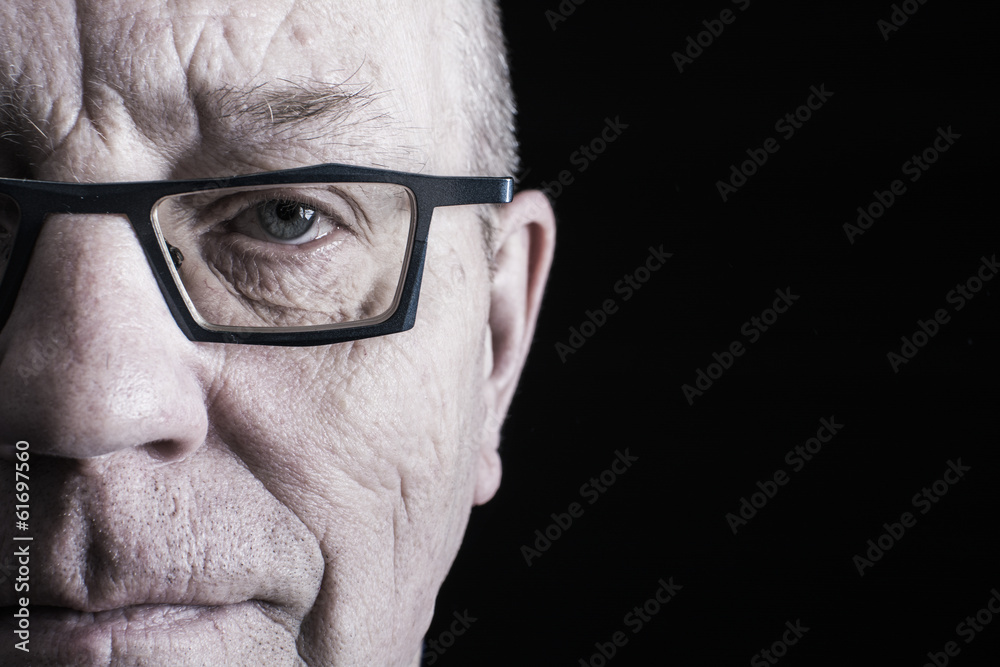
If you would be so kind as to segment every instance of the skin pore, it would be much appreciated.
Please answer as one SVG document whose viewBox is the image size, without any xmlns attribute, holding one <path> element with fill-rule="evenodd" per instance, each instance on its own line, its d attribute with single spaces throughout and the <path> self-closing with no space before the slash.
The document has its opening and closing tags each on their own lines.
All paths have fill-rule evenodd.
<svg viewBox="0 0 1000 667">
<path fill-rule="evenodd" d="M 124 218 L 98 215 L 50 216 L 39 238 L 14 311 L 0 337 L 0 503 L 13 508 L 11 445 L 25 439 L 31 446 L 31 665 L 275 664 L 416 666 L 439 588 L 458 550 L 472 506 L 490 500 L 500 482 L 498 415 L 505 415 L 527 354 L 552 253 L 555 221 L 543 194 L 528 191 L 500 210 L 495 236 L 496 270 L 492 280 L 474 207 L 441 208 L 434 215 L 416 325 L 410 332 L 338 345 L 300 348 L 197 344 L 186 340 L 169 313 L 134 234 Z M 88 182 L 176 179 L 259 172 L 329 162 L 465 176 L 475 145 L 462 110 L 467 81 L 457 67 L 464 30 L 454 16 L 478 16 L 458 3 L 288 1 L 7 0 L 0 6 L 1 134 L 0 176 Z M 304 96 L 343 95 L 356 102 L 296 123 L 261 113 L 270 103 Z M 44 345 L 46 362 L 29 375 L 16 370 Z M 5 625 L 18 598 L 9 585 L 0 590 Z M 0 663 L 14 664 L 25 657 L 7 641 L 0 645 Z M 0 528 L 1 554 L 14 552 L 10 520 Z"/>
</svg>

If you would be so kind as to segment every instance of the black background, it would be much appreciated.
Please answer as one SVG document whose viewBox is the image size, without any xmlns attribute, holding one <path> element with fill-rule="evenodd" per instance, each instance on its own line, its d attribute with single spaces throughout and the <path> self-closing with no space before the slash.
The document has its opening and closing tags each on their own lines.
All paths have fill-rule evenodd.
<svg viewBox="0 0 1000 667">
<path fill-rule="evenodd" d="M 928 0 L 886 41 L 876 23 L 894 12 L 891 4 L 752 2 L 653 3 L 653 8 L 587 0 L 552 29 L 545 13 L 560 2 L 504 4 L 523 151 L 522 187 L 540 187 L 568 169 L 575 179 L 555 197 L 559 243 L 532 353 L 503 433 L 504 482 L 495 500 L 474 512 L 464 546 L 442 591 L 428 639 L 439 642 L 456 612 L 467 611 L 476 622 L 442 652 L 430 650 L 426 665 L 746 665 L 783 636 L 786 620 L 810 629 L 777 663 L 784 665 L 923 665 L 950 640 L 961 648 L 949 665 L 1000 665 L 1000 618 L 966 642 L 955 626 L 984 607 L 1000 581 L 998 523 L 998 281 L 990 282 L 958 311 L 945 297 L 1000 249 L 994 198 L 998 145 L 992 100 L 997 78 L 993 60 L 1000 15 L 994 5 Z M 736 339 L 747 351 L 691 405 L 680 389 Z M 715 185 L 772 136 L 781 148 L 724 203 Z M 952 318 L 896 373 L 886 357 L 941 307 Z M 671 57 L 725 8 L 737 18 L 681 73 Z M 734 535 L 725 518 L 781 468 L 790 480 Z M 908 188 L 852 245 L 843 229 L 896 178 Z M 908 510 L 917 523 L 860 577 L 853 560 Z M 835 419 L 843 428 L 798 473 L 785 461 L 785 453 L 814 436 L 822 418 Z M 619 308 L 565 363 L 555 349 L 608 298 Z M 915 183 L 900 170 L 904 162 L 933 144 L 940 126 L 961 136 Z M 661 245 L 674 256 L 626 301 L 613 287 Z M 910 501 L 958 459 L 971 469 L 924 515 Z M 772 304 L 780 287 L 801 298 L 751 345 L 740 329 Z M 670 578 L 683 587 L 637 634 L 622 621 Z M 575 501 L 585 512 L 528 566 L 522 551 Z M 820 84 L 833 94 L 790 139 L 775 131 L 775 122 L 804 103 Z M 579 490 L 627 449 L 639 459 L 590 505 Z M 570 155 L 599 136 L 609 117 L 628 126 L 583 172 Z M 605 661 L 591 657 L 620 630 L 629 641 Z"/>
</svg>

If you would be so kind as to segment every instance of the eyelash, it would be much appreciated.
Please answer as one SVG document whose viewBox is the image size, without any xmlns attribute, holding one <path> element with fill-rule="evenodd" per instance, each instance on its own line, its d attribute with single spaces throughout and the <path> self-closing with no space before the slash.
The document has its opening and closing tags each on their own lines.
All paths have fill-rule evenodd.
<svg viewBox="0 0 1000 667">
<path fill-rule="evenodd" d="M 239 202 L 227 202 L 235 196 L 230 195 L 205 207 L 210 212 L 202 216 L 216 219 L 208 224 L 214 230 L 221 226 L 226 233 L 240 234 L 261 243 L 277 246 L 289 246 L 298 247 L 308 245 L 323 238 L 340 229 L 353 234 L 354 229 L 341 213 L 329 210 L 329 204 L 319 202 L 313 197 L 303 196 L 299 193 L 286 194 L 280 191 L 263 191 L 239 194 Z M 289 201 L 314 211 L 322 218 L 314 224 L 321 225 L 330 225 L 331 229 L 318 237 L 302 243 L 291 243 L 278 240 L 255 238 L 236 228 L 236 222 L 242 215 L 253 215 L 256 207 L 271 201 Z M 224 215 L 213 216 L 211 212 L 222 206 L 226 211 Z M 264 235 L 268 235 L 259 223 L 254 223 Z M 227 209 L 234 206 L 236 210 L 230 213 Z"/>
</svg>

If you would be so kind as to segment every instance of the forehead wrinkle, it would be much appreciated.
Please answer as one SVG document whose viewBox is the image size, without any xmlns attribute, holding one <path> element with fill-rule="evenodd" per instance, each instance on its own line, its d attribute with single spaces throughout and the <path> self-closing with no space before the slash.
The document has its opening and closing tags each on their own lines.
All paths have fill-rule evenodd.
<svg viewBox="0 0 1000 667">
<path fill-rule="evenodd" d="M 147 15 L 148 10 L 113 16 L 100 15 L 91 3 L 75 0 L 75 10 L 64 13 L 60 26 L 63 32 L 49 35 L 47 40 L 22 41 L 15 47 L 31 65 L 14 66 L 13 60 L 0 80 L 0 130 L 32 165 L 41 165 L 62 149 L 69 135 L 83 128 L 106 144 L 112 141 L 133 151 L 137 141 L 152 149 L 151 154 L 167 156 L 181 152 L 183 145 L 192 141 L 190 118 L 194 115 L 190 101 L 182 100 L 176 89 L 177 79 L 163 73 L 174 69 L 170 49 L 163 49 L 172 26 L 169 21 Z M 73 169 L 108 163 L 101 155 L 94 153 Z M 29 28 L 47 13 L 40 12 L 19 21 Z M 13 39 L 17 26 L 10 32 L 3 32 L 3 38 Z"/>
<path fill-rule="evenodd" d="M 41 152 L 52 143 L 52 138 L 60 133 L 65 108 L 59 95 L 53 96 L 53 91 L 62 87 L 62 96 L 76 97 L 81 93 L 78 87 L 64 85 L 63 77 L 80 72 L 81 60 L 77 48 L 79 39 L 74 0 L 63 0 L 46 12 L 36 12 L 17 3 L 0 2 L 0 108 L 1 133 L 9 144 L 17 145 L 21 151 Z"/>
</svg>

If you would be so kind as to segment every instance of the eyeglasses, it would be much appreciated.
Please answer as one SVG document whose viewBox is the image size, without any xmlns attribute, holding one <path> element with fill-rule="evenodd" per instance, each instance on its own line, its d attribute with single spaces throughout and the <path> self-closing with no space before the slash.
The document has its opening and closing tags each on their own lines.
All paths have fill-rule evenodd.
<svg viewBox="0 0 1000 667">
<path fill-rule="evenodd" d="M 512 178 L 440 177 L 342 165 L 324 165 L 220 179 L 89 184 L 0 179 L 0 328 L 5 325 L 12 311 L 34 247 L 48 214 L 123 214 L 130 221 L 176 323 L 191 341 L 297 346 L 330 344 L 406 331 L 414 324 L 431 217 L 436 206 L 509 203 L 512 195 Z"/>
</svg>

